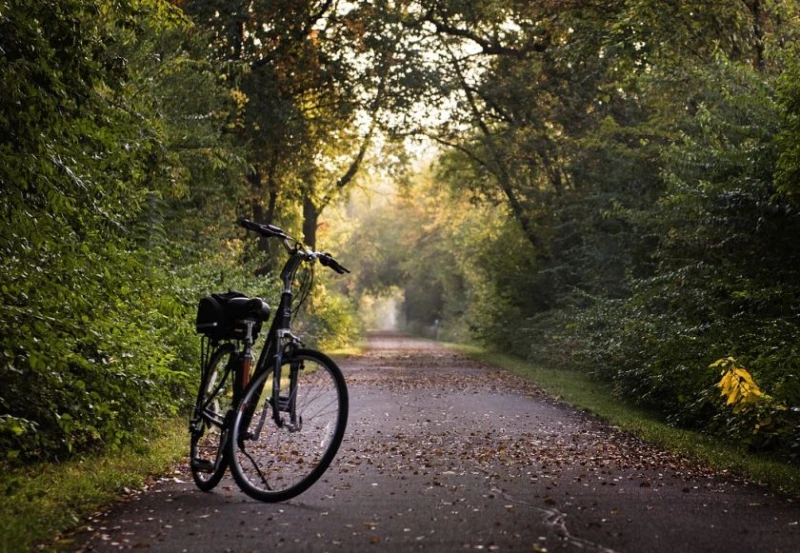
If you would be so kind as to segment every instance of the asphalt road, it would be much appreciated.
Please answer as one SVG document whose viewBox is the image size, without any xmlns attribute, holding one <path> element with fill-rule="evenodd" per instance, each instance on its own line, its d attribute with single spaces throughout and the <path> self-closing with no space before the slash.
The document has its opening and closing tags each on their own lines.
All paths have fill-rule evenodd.
<svg viewBox="0 0 800 553">
<path fill-rule="evenodd" d="M 712 552 L 800 553 L 800 505 L 754 485 L 694 465 L 641 443 L 592 418 L 543 397 L 535 386 L 491 367 L 481 366 L 433 343 L 380 334 L 371 338 L 371 348 L 364 356 L 341 361 L 350 390 L 351 414 L 345 441 L 336 460 L 323 479 L 301 496 L 281 504 L 261 504 L 243 495 L 228 476 L 213 493 L 197 491 L 185 467 L 93 518 L 76 533 L 74 551 L 115 551 L 130 549 L 158 552 L 354 552 L 477 551 L 645 553 Z"/>
</svg>

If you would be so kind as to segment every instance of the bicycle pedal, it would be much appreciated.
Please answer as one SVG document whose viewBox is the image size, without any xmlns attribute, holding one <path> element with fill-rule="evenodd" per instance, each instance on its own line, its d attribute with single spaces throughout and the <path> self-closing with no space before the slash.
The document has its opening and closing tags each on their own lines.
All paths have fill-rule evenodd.
<svg viewBox="0 0 800 553">
<path fill-rule="evenodd" d="M 200 472 L 206 472 L 208 473 L 213 472 L 215 466 L 213 462 L 207 460 L 199 459 L 193 459 L 191 462 L 191 467 L 196 470 Z"/>
</svg>

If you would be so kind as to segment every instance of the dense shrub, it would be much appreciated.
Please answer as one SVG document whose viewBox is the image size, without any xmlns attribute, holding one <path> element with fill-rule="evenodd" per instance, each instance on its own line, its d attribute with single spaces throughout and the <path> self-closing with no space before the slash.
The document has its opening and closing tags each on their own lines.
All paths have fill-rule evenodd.
<svg viewBox="0 0 800 553">
<path fill-rule="evenodd" d="M 683 139 L 663 150 L 663 177 L 667 188 L 654 208 L 634 216 L 641 227 L 659 237 L 654 275 L 630 279 L 631 296 L 623 301 L 600 299 L 555 332 L 575 339 L 575 359 L 581 367 L 614 384 L 621 395 L 659 411 L 678 424 L 700 427 L 744 440 L 756 447 L 779 447 L 791 456 L 798 456 L 797 430 L 800 383 L 797 358 L 800 327 L 797 322 L 800 275 L 800 221 L 793 200 L 778 189 L 773 179 L 777 156 L 775 137 L 779 135 L 779 105 L 759 76 L 740 67 L 725 64 L 717 68 L 728 88 L 720 90 L 720 78 L 712 79 L 704 90 L 700 107 L 684 123 Z M 720 376 L 707 368 L 716 359 L 732 356 L 749 369 L 757 383 L 773 400 L 735 413 L 716 397 L 714 385 Z"/>
<path fill-rule="evenodd" d="M 171 196 L 172 188 L 192 177 L 183 155 L 172 155 L 167 121 L 181 119 L 164 104 L 165 77 L 185 68 L 205 77 L 193 83 L 210 98 L 220 93 L 204 66 L 171 59 L 185 53 L 192 29 L 176 10 L 161 2 L 117 2 L 56 0 L 37 2 L 0 2 L 0 78 L 4 91 L 0 101 L 0 322 L 0 445 L 7 459 L 52 459 L 91 449 L 114 448 L 163 415 L 177 412 L 187 397 L 194 351 L 190 346 L 194 304 L 175 271 L 180 259 L 175 248 L 164 248 L 155 218 L 141 216 L 157 198 Z M 142 82 L 134 82 L 146 67 L 137 64 L 165 64 Z M 130 48 L 142 50 L 142 59 L 129 61 L 121 56 Z M 156 96 L 147 93 L 154 82 L 162 86 Z M 181 118 L 192 119 L 193 104 Z M 146 54 L 158 45 L 160 57 Z"/>
</svg>

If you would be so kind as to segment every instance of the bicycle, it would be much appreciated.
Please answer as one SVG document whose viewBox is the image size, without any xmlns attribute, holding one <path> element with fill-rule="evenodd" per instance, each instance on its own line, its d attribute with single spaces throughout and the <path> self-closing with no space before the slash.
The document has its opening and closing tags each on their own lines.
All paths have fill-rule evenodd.
<svg viewBox="0 0 800 553">
<path fill-rule="evenodd" d="M 316 482 L 329 467 L 342 442 L 348 418 L 348 395 L 345 380 L 337 364 L 325 354 L 305 347 L 291 331 L 291 320 L 308 295 L 313 277 L 313 267 L 316 261 L 340 274 L 349 272 L 328 253 L 306 250 L 300 241 L 274 225 L 263 225 L 242 219 L 239 225 L 264 237 L 279 239 L 289 255 L 280 274 L 282 291 L 278 306 L 256 362 L 254 355 L 254 345 L 262 326 L 269 318 L 271 309 L 261 298 L 251 298 L 236 292 L 211 295 L 200 300 L 195 328 L 201 335 L 201 381 L 190 425 L 190 466 L 193 478 L 199 489 L 209 492 L 219 483 L 228 468 L 237 484 L 246 494 L 261 501 L 278 502 L 297 496 Z M 301 287 L 300 298 L 294 307 L 294 284 L 304 263 L 311 266 Z"/>
</svg>

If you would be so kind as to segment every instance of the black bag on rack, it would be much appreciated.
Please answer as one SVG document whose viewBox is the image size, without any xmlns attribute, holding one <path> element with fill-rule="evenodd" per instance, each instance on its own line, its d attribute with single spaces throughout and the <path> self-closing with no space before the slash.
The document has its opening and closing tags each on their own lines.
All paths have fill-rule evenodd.
<svg viewBox="0 0 800 553">
<path fill-rule="evenodd" d="M 261 300 L 257 298 L 250 299 L 244 294 L 234 291 L 229 291 L 225 293 L 214 294 L 201 298 L 198 307 L 196 322 L 196 331 L 213 340 L 236 339 L 244 339 L 247 328 L 242 319 L 251 318 L 257 321 L 254 331 L 253 339 L 257 335 L 263 322 L 269 315 L 269 307 Z"/>
</svg>

